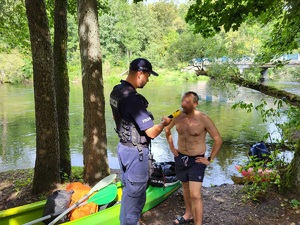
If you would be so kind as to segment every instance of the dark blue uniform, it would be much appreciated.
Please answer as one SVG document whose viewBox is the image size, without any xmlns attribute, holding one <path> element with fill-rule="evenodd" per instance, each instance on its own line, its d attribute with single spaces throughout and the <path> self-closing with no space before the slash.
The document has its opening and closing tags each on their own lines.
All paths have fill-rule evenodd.
<svg viewBox="0 0 300 225">
<path fill-rule="evenodd" d="M 117 147 L 118 157 L 122 174 L 122 182 L 124 186 L 121 204 L 121 210 L 120 217 L 121 225 L 136 225 L 138 221 L 146 200 L 146 191 L 148 179 L 148 149 L 151 139 L 146 135 L 145 130 L 154 126 L 152 114 L 147 111 L 148 102 L 144 97 L 137 93 L 131 84 L 126 81 L 121 81 L 121 84 L 114 87 L 110 97 L 110 101 L 117 127 L 117 132 L 120 138 L 120 142 Z"/>
</svg>

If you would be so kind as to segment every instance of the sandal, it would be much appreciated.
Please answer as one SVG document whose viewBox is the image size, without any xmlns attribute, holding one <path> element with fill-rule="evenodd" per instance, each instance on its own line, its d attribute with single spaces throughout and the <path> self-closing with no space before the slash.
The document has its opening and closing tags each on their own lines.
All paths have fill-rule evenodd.
<svg viewBox="0 0 300 225">
<path fill-rule="evenodd" d="M 178 216 L 175 220 L 174 222 L 173 220 L 173 225 L 181 224 L 185 224 L 190 223 L 194 221 L 193 219 L 184 219 L 184 217 L 182 216 Z M 177 219 L 178 223 L 175 222 Z"/>
</svg>

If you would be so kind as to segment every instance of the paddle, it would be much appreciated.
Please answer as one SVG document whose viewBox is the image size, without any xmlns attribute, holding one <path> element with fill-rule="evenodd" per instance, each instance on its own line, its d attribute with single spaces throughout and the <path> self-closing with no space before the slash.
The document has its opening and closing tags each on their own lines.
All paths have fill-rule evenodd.
<svg viewBox="0 0 300 225">
<path fill-rule="evenodd" d="M 103 205 L 107 204 L 111 202 L 116 198 L 117 192 L 117 187 L 115 184 L 111 184 L 97 192 L 86 202 L 85 202 L 78 206 L 79 207 L 85 204 L 90 203 L 94 203 L 98 205 Z M 56 217 L 58 215 L 59 215 L 65 211 L 60 211 L 40 218 L 29 222 L 24 224 L 25 225 L 32 225 L 45 220 Z"/>
<path fill-rule="evenodd" d="M 116 198 L 117 192 L 117 187 L 115 184 L 111 184 L 106 187 L 100 190 L 88 199 L 87 203 L 94 203 L 98 205 L 102 205 L 107 204 L 111 202 Z M 102 194 L 99 194 L 100 193 Z"/>
<path fill-rule="evenodd" d="M 176 111 L 169 115 L 168 118 L 174 118 L 180 115 L 181 114 L 181 110 L 176 110 Z"/>
<path fill-rule="evenodd" d="M 87 194 L 77 202 L 75 203 L 66 210 L 54 220 L 50 223 L 47 225 L 53 225 L 60 220 L 63 216 L 67 214 L 71 211 L 78 206 L 87 199 L 95 192 L 100 190 L 107 186 L 116 179 L 116 174 L 111 174 L 100 181 L 90 190 L 88 194 Z"/>
</svg>

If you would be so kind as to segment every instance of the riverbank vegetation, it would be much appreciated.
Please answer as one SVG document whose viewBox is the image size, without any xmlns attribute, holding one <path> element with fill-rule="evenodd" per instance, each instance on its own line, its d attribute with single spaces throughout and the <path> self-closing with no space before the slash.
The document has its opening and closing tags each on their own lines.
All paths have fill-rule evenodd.
<svg viewBox="0 0 300 225">
<path fill-rule="evenodd" d="M 270 37 L 266 39 L 261 47 L 261 52 L 255 55 L 255 62 L 266 63 L 273 61 L 275 66 L 282 66 L 288 63 L 280 57 L 285 53 L 292 52 L 298 48 L 300 31 L 299 26 L 300 22 L 299 17 L 299 2 L 295 0 L 290 0 L 283 2 L 279 0 L 273 1 L 259 1 L 249 0 L 241 2 L 229 1 L 231 2 L 224 2 L 207 0 L 203 2 L 197 2 L 190 7 L 186 18 L 189 22 L 195 26 L 194 31 L 201 34 L 207 38 L 212 38 L 221 33 L 223 28 L 227 32 L 241 30 L 243 25 L 251 18 L 255 18 L 261 24 L 266 26 L 270 25 Z M 295 139 L 297 147 L 292 161 L 286 169 L 281 178 L 281 187 L 285 192 L 290 191 L 299 194 L 300 178 L 300 137 Z M 244 79 L 241 74 L 236 72 L 236 70 L 229 67 L 226 71 L 226 75 L 220 73 L 209 75 L 222 82 L 225 80 L 260 91 L 260 87 L 255 84 L 248 86 L 244 84 L 252 81 Z M 265 90 L 263 93 L 279 98 L 277 96 L 282 90 L 275 90 L 271 88 L 271 90 Z M 299 101 L 299 96 L 295 96 L 291 99 L 285 98 L 285 96 L 280 96 L 286 103 L 294 105 L 293 100 Z M 274 100 L 275 108 L 278 101 L 279 100 Z M 272 112 L 278 113 L 273 108 Z M 286 93 L 286 97 L 291 94 Z M 299 109 L 298 103 L 296 105 Z"/>
</svg>

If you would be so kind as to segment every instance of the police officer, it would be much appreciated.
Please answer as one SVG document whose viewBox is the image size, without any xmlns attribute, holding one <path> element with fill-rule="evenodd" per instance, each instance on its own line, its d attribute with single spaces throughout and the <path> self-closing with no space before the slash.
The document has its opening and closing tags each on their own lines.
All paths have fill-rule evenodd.
<svg viewBox="0 0 300 225">
<path fill-rule="evenodd" d="M 160 123 L 155 126 L 153 122 L 154 119 L 151 113 L 147 111 L 148 101 L 141 95 L 137 93 L 136 89 L 144 87 L 147 83 L 150 75 L 158 76 L 158 74 L 152 70 L 152 65 L 147 59 L 141 58 L 137 58 L 130 63 L 129 72 L 126 80 L 122 80 L 120 84 L 115 86 L 112 91 L 110 97 L 110 103 L 116 125 L 116 131 L 120 139 L 117 149 L 120 166 L 122 173 L 122 181 L 124 186 L 123 191 L 120 216 L 121 225 L 137 225 L 146 200 L 146 191 L 148 179 L 148 153 L 151 140 L 159 135 L 163 130 L 172 120 L 164 116 Z"/>
</svg>

